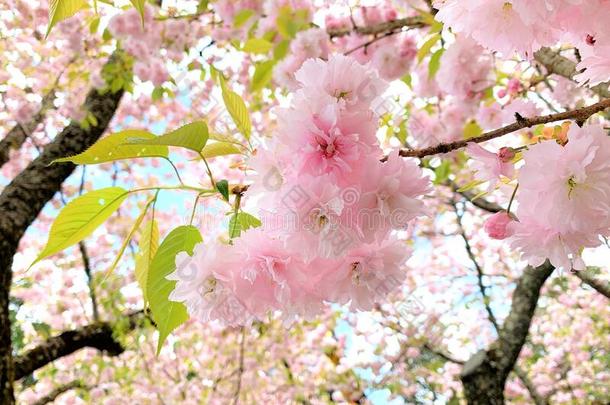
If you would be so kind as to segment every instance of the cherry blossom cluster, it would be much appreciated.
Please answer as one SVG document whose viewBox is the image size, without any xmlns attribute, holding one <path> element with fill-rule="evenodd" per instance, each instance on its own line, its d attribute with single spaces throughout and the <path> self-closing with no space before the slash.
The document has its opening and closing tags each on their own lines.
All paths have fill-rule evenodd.
<svg viewBox="0 0 610 405">
<path fill-rule="evenodd" d="M 329 12 L 325 17 L 325 29 L 315 28 L 299 32 L 291 43 L 289 55 L 275 67 L 274 76 L 277 83 L 282 86 L 291 90 L 299 89 L 299 83 L 295 77 L 295 73 L 302 65 L 304 61 L 310 58 L 327 58 L 332 45 L 345 54 L 349 54 L 362 64 L 367 64 L 375 68 L 383 79 L 390 81 L 401 78 L 412 69 L 417 53 L 417 40 L 412 34 L 402 33 L 389 36 L 371 42 L 369 37 L 355 32 L 339 37 L 332 44 L 328 34 L 350 29 L 355 24 L 360 27 L 366 27 L 393 20 L 397 18 L 397 11 L 390 2 L 380 5 L 358 7 L 351 16 Z"/>
<path fill-rule="evenodd" d="M 304 11 L 310 18 L 313 14 L 313 6 L 310 0 L 221 0 L 213 3 L 212 5 L 215 12 L 221 19 L 221 23 L 214 30 L 212 35 L 216 41 L 225 41 L 236 38 L 247 39 L 249 30 L 256 24 L 256 32 L 257 36 L 261 37 L 268 32 L 277 29 L 277 18 L 281 10 L 300 11 Z"/>
<path fill-rule="evenodd" d="M 529 146 L 522 156 L 523 164 L 515 177 L 514 159 L 515 153 L 513 149 L 504 147 L 494 154 L 475 144 L 469 144 L 467 149 L 474 162 L 472 167 L 476 172 L 475 177 L 482 182 L 488 182 L 490 192 L 500 180 L 516 179 L 518 183 L 515 201 L 516 209 L 513 214 L 502 211 L 487 219 L 484 230 L 494 239 L 507 239 L 512 247 L 522 252 L 523 259 L 533 266 L 539 266 L 548 258 L 555 267 L 582 270 L 586 266 L 580 256 L 583 248 L 593 248 L 602 245 L 602 237 L 610 236 L 610 139 L 602 125 L 590 124 L 582 127 L 572 124 L 562 143 L 555 140 L 548 140 Z"/>
<path fill-rule="evenodd" d="M 574 44 L 580 51 L 582 58 L 577 69 L 587 69 L 575 77 L 581 83 L 588 82 L 592 85 L 606 81 L 610 75 L 610 27 L 607 23 L 610 11 L 610 0 L 542 0 L 538 1 L 520 0 L 439 0 L 434 3 L 439 10 L 436 18 L 451 27 L 453 31 L 471 37 L 477 42 L 488 49 L 502 53 L 504 57 L 509 58 L 516 52 L 531 58 L 535 52 L 542 47 L 556 45 L 559 41 Z"/>
<path fill-rule="evenodd" d="M 429 181 L 414 161 L 401 159 L 396 152 L 385 159 L 376 137 L 377 118 L 370 106 L 386 90 L 386 84 L 375 71 L 358 63 L 355 59 L 341 55 L 332 55 L 327 62 L 320 59 L 308 59 L 295 76 L 301 86 L 295 93 L 290 107 L 278 110 L 278 134 L 265 146 L 260 148 L 251 165 L 256 171 L 251 192 L 263 201 L 262 228 L 248 230 L 230 244 L 198 244 L 192 258 L 185 254 L 176 259 L 177 269 L 170 277 L 178 282 L 170 298 L 185 303 L 191 316 L 202 321 L 218 319 L 230 325 L 244 324 L 254 319 L 264 319 L 271 311 L 282 310 L 284 319 L 291 320 L 297 315 L 309 317 L 321 312 L 324 302 L 349 303 L 353 309 L 369 310 L 405 278 L 403 267 L 409 247 L 393 231 L 406 231 L 411 221 L 425 213 L 421 197 L 429 191 Z"/>
<path fill-rule="evenodd" d="M 583 248 L 596 247 L 602 244 L 601 236 L 610 236 L 610 139 L 602 125 L 591 125 L 580 127 L 572 125 L 568 134 L 568 142 L 564 147 L 554 141 L 546 141 L 532 146 L 523 154 L 524 164 L 519 173 L 518 207 L 516 213 L 518 220 L 512 224 L 512 246 L 522 251 L 524 259 L 534 266 L 542 264 L 547 257 L 556 267 L 584 269 L 584 263 L 579 255 Z"/>
<path fill-rule="evenodd" d="M 177 61 L 183 60 L 184 52 L 202 36 L 201 26 L 196 23 L 191 23 L 183 19 L 170 19 L 163 21 L 154 20 L 154 10 L 152 6 L 146 5 L 144 9 L 144 25 L 139 12 L 133 7 L 120 14 L 115 15 L 110 21 L 108 27 L 113 36 L 122 41 L 123 48 L 136 59 L 134 66 L 134 73 L 143 81 L 151 81 L 155 86 L 159 86 L 170 79 L 167 67 L 167 58 Z M 164 49 L 166 53 L 162 53 L 160 49 Z"/>
</svg>

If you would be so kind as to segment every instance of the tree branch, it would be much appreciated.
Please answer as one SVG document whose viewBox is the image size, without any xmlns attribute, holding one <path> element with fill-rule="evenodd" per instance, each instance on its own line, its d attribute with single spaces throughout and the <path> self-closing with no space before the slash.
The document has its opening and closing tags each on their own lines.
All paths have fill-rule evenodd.
<svg viewBox="0 0 610 405">
<path fill-rule="evenodd" d="M 483 281 L 484 273 L 482 267 L 480 266 L 471 246 L 462 223 L 462 215 L 459 211 L 455 202 L 456 201 L 452 201 L 452 206 L 456 215 L 459 233 L 464 241 L 466 250 L 469 258 L 473 264 L 477 273 L 477 279 L 479 290 L 483 299 L 483 303 L 489 319 L 496 331 L 499 332 L 499 325 L 490 305 L 490 298 L 487 294 L 487 286 L 484 285 Z"/>
<path fill-rule="evenodd" d="M 94 321 L 99 321 L 100 319 L 98 306 L 96 293 L 95 288 L 92 277 L 92 271 L 89 256 L 84 241 L 79 242 L 79 247 L 81 254 L 84 268 L 87 279 L 92 308 L 93 317 Z"/>
<path fill-rule="evenodd" d="M 534 53 L 535 60 L 545 67 L 550 74 L 556 74 L 565 78 L 572 80 L 574 76 L 578 73 L 576 69 L 577 64 L 569 59 L 562 56 L 557 52 L 545 47 Z M 603 83 L 590 88 L 594 92 L 604 98 L 610 98 L 610 91 L 608 83 Z"/>
<path fill-rule="evenodd" d="M 461 360 L 456 359 L 450 356 L 445 353 L 440 351 L 433 348 L 427 343 L 426 343 L 421 347 L 425 350 L 435 355 L 448 362 L 457 363 L 455 364 L 463 365 L 465 362 Z"/>
<path fill-rule="evenodd" d="M 420 28 L 428 26 L 422 18 L 418 16 L 416 17 L 410 17 L 393 20 L 373 25 L 360 27 L 353 27 L 334 30 L 328 30 L 327 32 L 331 39 L 348 35 L 354 33 L 361 35 L 373 35 L 384 34 L 388 32 L 392 32 L 406 27 L 411 28 Z"/>
<path fill-rule="evenodd" d="M 481 404 L 492 405 L 504 403 L 504 386 L 509 373 L 514 367 L 519 354 L 528 334 L 530 325 L 536 308 L 542 286 L 555 269 L 548 261 L 536 268 L 527 267 L 518 282 L 514 292 L 510 312 L 499 332 L 499 338 L 486 350 L 481 350 L 469 359 L 464 366 L 461 376 L 466 398 L 470 404 Z"/>
<path fill-rule="evenodd" d="M 0 212 L 11 215 L 0 215 L 0 404 L 10 404 L 14 402 L 13 386 L 14 374 L 12 354 L 10 315 L 8 310 L 9 296 L 12 280 L 12 267 L 13 257 L 17 250 L 19 242 L 26 230 L 39 214 L 48 201 L 52 199 L 67 177 L 74 171 L 75 165 L 70 163 L 48 166 L 54 159 L 77 154 L 87 149 L 102 135 L 116 111 L 124 91 L 100 93 L 97 89 L 91 89 L 86 97 L 84 108 L 97 119 L 97 125 L 93 125 L 88 129 L 83 129 L 77 122 L 72 122 L 47 145 L 39 156 L 35 159 L 5 187 L 0 195 Z M 115 52 L 107 63 L 114 63 L 120 59 L 120 54 Z"/>
<path fill-rule="evenodd" d="M 540 395 L 537 390 L 535 385 L 529 378 L 526 372 L 516 365 L 513 370 L 518 377 L 524 385 L 528 391 L 533 400 L 536 405 L 548 405 L 549 403 L 548 399 Z"/>
<path fill-rule="evenodd" d="M 77 380 L 75 380 L 60 386 L 56 388 L 49 393 L 32 404 L 33 405 L 44 405 L 55 401 L 58 397 L 64 393 L 74 389 L 88 389 L 92 388 Z"/>
<path fill-rule="evenodd" d="M 495 203 L 489 201 L 481 197 L 475 198 L 475 194 L 469 191 L 459 191 L 460 187 L 451 180 L 448 184 L 454 192 L 459 194 L 471 204 L 480 209 L 486 211 L 490 213 L 496 213 L 504 210 L 501 206 Z"/>
<path fill-rule="evenodd" d="M 55 89 L 53 88 L 43 97 L 40 109 L 38 111 L 30 120 L 24 123 L 19 123 L 14 126 L 0 142 L 0 168 L 10 160 L 10 152 L 13 150 L 18 150 L 26 140 L 35 131 L 38 126 L 44 119 L 47 111 L 53 104 L 55 97 Z"/>
<path fill-rule="evenodd" d="M 111 356 L 116 356 L 124 352 L 124 348 L 113 336 L 114 326 L 120 323 L 111 324 L 107 322 L 96 322 L 77 329 L 66 331 L 58 335 L 51 337 L 36 347 L 23 354 L 16 356 L 14 360 L 15 378 L 17 380 L 29 375 L 40 368 L 58 359 L 66 356 L 86 347 L 90 347 L 106 353 Z M 137 311 L 126 316 L 127 328 L 130 331 L 138 327 L 145 318 L 144 311 Z"/>
<path fill-rule="evenodd" d="M 241 329 L 241 337 L 239 354 L 238 363 L 237 376 L 237 380 L 235 390 L 233 396 L 233 405 L 237 405 L 239 401 L 240 391 L 241 393 L 242 378 L 244 370 L 244 354 L 246 335 L 246 330 L 243 326 Z"/>
<path fill-rule="evenodd" d="M 593 267 L 589 267 L 585 270 L 572 270 L 572 274 L 579 278 L 582 282 L 588 285 L 607 298 L 610 299 L 610 283 L 596 278 L 599 272 L 599 268 Z"/>
<path fill-rule="evenodd" d="M 560 113 L 527 118 L 519 116 L 514 123 L 470 139 L 447 143 L 443 143 L 430 147 L 418 150 L 402 149 L 399 152 L 400 156 L 405 157 L 416 157 L 421 158 L 437 154 L 446 153 L 465 147 L 470 142 L 480 143 L 512 133 L 519 130 L 542 124 L 565 120 L 574 120 L 578 123 L 582 123 L 591 116 L 610 107 L 610 99 L 606 99 L 589 106 Z"/>
</svg>

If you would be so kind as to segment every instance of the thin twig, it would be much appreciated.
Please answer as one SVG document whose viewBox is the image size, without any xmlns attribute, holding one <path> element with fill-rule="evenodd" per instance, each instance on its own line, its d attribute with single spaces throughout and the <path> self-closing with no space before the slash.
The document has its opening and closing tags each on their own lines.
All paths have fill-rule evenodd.
<svg viewBox="0 0 610 405">
<path fill-rule="evenodd" d="M 241 329 L 241 338 L 239 358 L 239 363 L 237 381 L 236 386 L 233 397 L 233 405 L 238 405 L 239 399 L 241 389 L 242 377 L 244 370 L 244 353 L 245 341 L 246 335 L 244 326 Z"/>
<path fill-rule="evenodd" d="M 485 309 L 488 314 L 488 317 L 497 333 L 499 331 L 499 325 L 490 305 L 490 298 L 487 294 L 487 287 L 483 284 L 483 279 L 485 275 L 473 251 L 465 231 L 462 220 L 463 214 L 459 212 L 456 202 L 452 201 L 451 203 L 456 215 L 459 232 L 465 244 L 465 246 L 468 256 L 473 264 L 477 273 L 477 281 L 480 292 L 482 296 Z"/>
<path fill-rule="evenodd" d="M 403 157 L 416 157 L 421 158 L 433 155 L 450 152 L 464 147 L 471 142 L 479 143 L 491 140 L 526 128 L 530 128 L 534 126 L 564 120 L 575 120 L 578 124 L 582 124 L 591 116 L 610 107 L 610 99 L 606 99 L 589 106 L 573 110 L 542 116 L 526 118 L 519 115 L 514 123 L 467 140 L 463 140 L 447 143 L 443 143 L 430 147 L 417 150 L 401 149 L 398 154 Z"/>
</svg>

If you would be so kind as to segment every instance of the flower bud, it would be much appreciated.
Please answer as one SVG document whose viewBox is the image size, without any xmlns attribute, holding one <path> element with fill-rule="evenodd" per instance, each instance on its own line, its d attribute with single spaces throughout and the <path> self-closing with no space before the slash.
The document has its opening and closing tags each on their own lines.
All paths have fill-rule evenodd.
<svg viewBox="0 0 610 405">
<path fill-rule="evenodd" d="M 491 238 L 495 239 L 502 240 L 512 235 L 509 225 L 513 220 L 509 214 L 505 211 L 501 211 L 493 215 L 486 220 L 484 224 L 484 230 Z"/>
<path fill-rule="evenodd" d="M 499 159 L 504 163 L 508 163 L 512 161 L 514 159 L 515 155 L 515 151 L 513 148 L 507 147 L 504 147 L 500 148 L 497 154 Z"/>
</svg>

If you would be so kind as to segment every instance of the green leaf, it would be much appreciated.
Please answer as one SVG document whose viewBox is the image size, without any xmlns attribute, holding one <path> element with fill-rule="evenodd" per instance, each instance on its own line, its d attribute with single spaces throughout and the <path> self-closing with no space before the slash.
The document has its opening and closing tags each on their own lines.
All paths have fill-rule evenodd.
<svg viewBox="0 0 610 405">
<path fill-rule="evenodd" d="M 399 126 L 399 130 L 396 134 L 397 139 L 400 141 L 401 145 L 403 145 L 406 143 L 407 135 L 406 121 L 402 121 Z"/>
<path fill-rule="evenodd" d="M 200 12 L 206 11 L 208 7 L 209 1 L 210 0 L 200 0 L 197 7 L 197 11 Z"/>
<path fill-rule="evenodd" d="M 151 140 L 156 138 L 153 134 L 140 130 L 127 130 L 109 135 L 99 140 L 88 149 L 80 154 L 70 157 L 56 159 L 51 163 L 70 162 L 77 164 L 97 164 L 124 159 L 140 158 L 147 157 L 168 157 L 168 150 L 167 146 L 161 145 L 139 145 L 127 144 L 128 141 L 134 138 Z"/>
<path fill-rule="evenodd" d="M 242 48 L 243 51 L 249 53 L 262 54 L 266 54 L 272 49 L 273 45 L 272 43 L 264 39 L 260 38 L 252 38 L 248 39 Z"/>
<path fill-rule="evenodd" d="M 239 95 L 227 87 L 223 76 L 220 74 L 218 75 L 222 91 L 223 98 L 225 105 L 231 116 L 234 122 L 237 126 L 240 132 L 248 139 L 250 138 L 251 130 L 251 121 L 244 101 Z"/>
<path fill-rule="evenodd" d="M 159 246 L 159 231 L 157 223 L 154 219 L 146 223 L 143 227 L 139 242 L 139 252 L 136 257 L 135 264 L 135 273 L 136 279 L 142 291 L 145 304 L 148 303 L 147 283 L 150 266 Z"/>
<path fill-rule="evenodd" d="M 277 62 L 278 61 L 284 58 L 287 54 L 289 49 L 290 44 L 290 40 L 284 39 L 277 44 L 274 50 L 274 58 Z"/>
<path fill-rule="evenodd" d="M 151 97 L 153 101 L 157 101 L 163 98 L 165 91 L 164 87 L 158 86 L 154 88 L 152 92 Z"/>
<path fill-rule="evenodd" d="M 271 60 L 257 64 L 255 70 L 251 84 L 251 91 L 255 92 L 259 91 L 267 85 L 272 79 L 273 69 L 275 65 L 275 61 Z"/>
<path fill-rule="evenodd" d="M 136 219 L 130 231 L 127 236 L 124 240 L 113 262 L 109 268 L 106 273 L 106 277 L 111 274 L 118 264 L 135 232 L 138 230 L 151 204 L 156 200 L 156 196 L 148 201 L 138 217 Z"/>
<path fill-rule="evenodd" d="M 100 17 L 98 16 L 92 19 L 89 24 L 89 30 L 91 34 L 92 34 L 96 33 L 99 27 L 100 21 Z"/>
<path fill-rule="evenodd" d="M 422 45 L 422 47 L 418 50 L 417 55 L 417 57 L 418 63 L 422 63 L 420 62 L 430 53 L 431 49 L 441 38 L 441 34 L 437 33 L 433 35 Z"/>
<path fill-rule="evenodd" d="M 299 31 L 306 29 L 309 25 L 309 13 L 306 9 L 292 10 L 289 6 L 280 8 L 276 22 L 277 31 L 286 39 L 294 38 Z"/>
<path fill-rule="evenodd" d="M 205 146 L 209 136 L 208 129 L 206 123 L 201 121 L 197 121 L 183 126 L 173 131 L 158 137 L 149 138 L 131 139 L 125 143 L 129 145 L 137 144 L 142 145 L 162 145 L 180 147 L 192 150 L 199 153 Z"/>
<path fill-rule="evenodd" d="M 442 184 L 443 183 L 448 179 L 451 172 L 450 167 L 450 163 L 448 160 L 444 160 L 435 170 L 435 178 L 433 183 L 436 185 Z"/>
<path fill-rule="evenodd" d="M 182 303 L 170 301 L 169 296 L 175 286 L 176 282 L 165 278 L 176 269 L 175 259 L 178 253 L 185 252 L 191 255 L 196 244 L 203 241 L 200 232 L 194 226 L 180 226 L 172 231 L 163 241 L 159 247 L 150 265 L 147 283 L 148 300 L 153 319 L 159 332 L 159 339 L 157 347 L 157 356 L 160 351 L 164 342 L 169 334 L 188 319 L 187 310 Z"/>
<path fill-rule="evenodd" d="M 435 76 L 438 71 L 440 67 L 440 63 L 442 55 L 444 54 L 445 50 L 446 49 L 442 48 L 438 50 L 431 56 L 428 67 L 428 75 L 429 79 L 431 79 Z"/>
<path fill-rule="evenodd" d="M 63 208 L 51 226 L 47 243 L 45 247 L 30 267 L 42 259 L 61 251 L 79 242 L 88 236 L 108 218 L 115 212 L 128 195 L 127 191 L 119 187 L 111 187 L 89 192 L 73 200 Z"/>
<path fill-rule="evenodd" d="M 45 37 L 46 38 L 49 34 L 52 28 L 58 23 L 72 16 L 81 10 L 88 7 L 88 4 L 86 0 L 50 0 L 49 9 L 49 23 Z"/>
<path fill-rule="evenodd" d="M 233 25 L 235 28 L 239 28 L 247 22 L 255 13 L 253 10 L 249 9 L 243 9 L 238 12 L 234 17 L 233 21 Z"/>
<path fill-rule="evenodd" d="M 47 339 L 51 336 L 51 330 L 52 332 L 50 325 L 44 322 L 32 322 L 32 326 L 34 329 L 42 338 Z"/>
<path fill-rule="evenodd" d="M 252 228 L 260 227 L 262 224 L 260 220 L 252 215 L 245 212 L 240 212 L 236 214 L 233 214 L 229 222 L 229 234 L 230 238 L 240 237 L 241 231 L 245 231 Z"/>
<path fill-rule="evenodd" d="M 459 192 L 465 192 L 478 186 L 486 182 L 484 181 L 478 180 L 474 180 L 461 187 L 456 191 Z"/>
<path fill-rule="evenodd" d="M 216 188 L 226 201 L 229 201 L 229 192 L 228 181 L 226 180 L 223 180 L 216 182 Z"/>
<path fill-rule="evenodd" d="M 220 156 L 235 154 L 240 154 L 241 152 L 239 148 L 233 144 L 226 142 L 216 142 L 206 145 L 205 148 L 201 152 L 201 154 L 205 159 Z"/>
<path fill-rule="evenodd" d="M 231 217 L 229 223 L 228 230 L 229 236 L 232 240 L 232 238 L 239 237 L 241 233 L 241 225 L 238 216 L 239 214 L 234 213 Z"/>
<path fill-rule="evenodd" d="M 130 1 L 134 7 L 138 12 L 140 15 L 141 19 L 142 27 L 144 27 L 144 20 L 145 6 L 146 0 L 130 0 Z"/>
<path fill-rule="evenodd" d="M 482 134 L 483 132 L 482 128 L 478 125 L 476 121 L 472 120 L 471 121 L 467 123 L 464 127 L 464 139 L 470 139 L 478 136 Z"/>
</svg>

